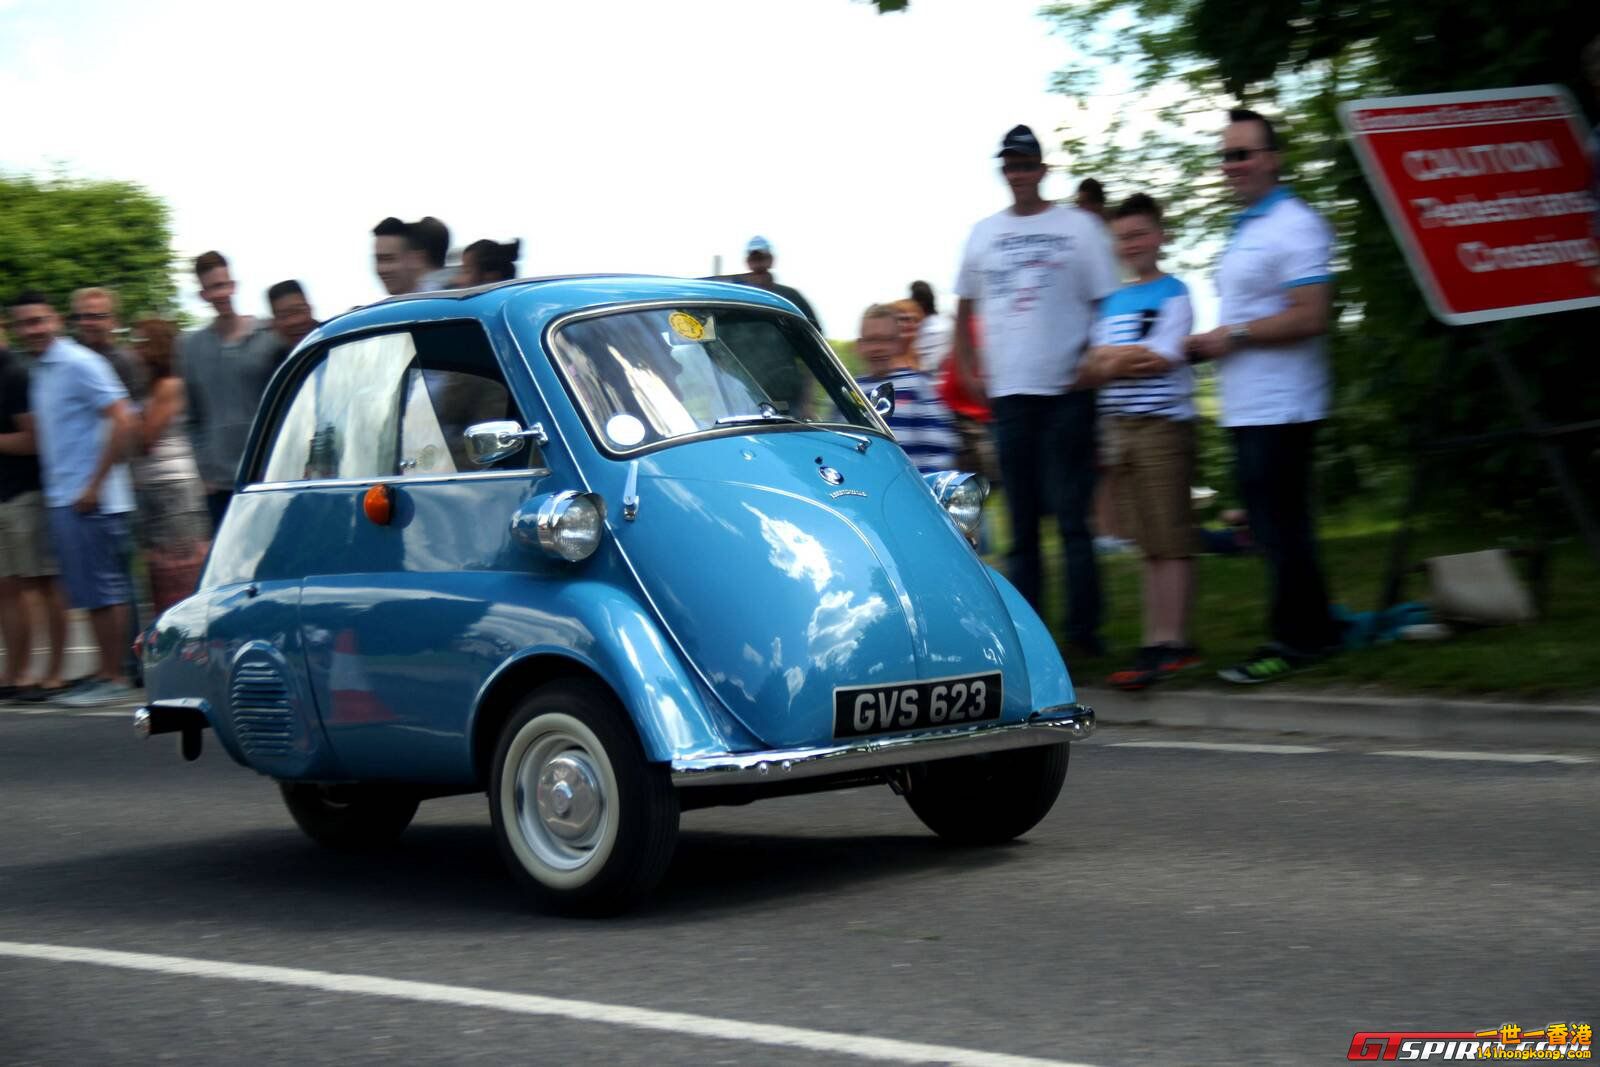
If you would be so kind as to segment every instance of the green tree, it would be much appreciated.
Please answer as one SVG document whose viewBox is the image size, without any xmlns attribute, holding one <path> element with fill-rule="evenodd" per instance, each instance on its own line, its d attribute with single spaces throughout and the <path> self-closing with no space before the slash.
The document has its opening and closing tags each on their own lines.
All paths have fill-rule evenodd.
<svg viewBox="0 0 1600 1067">
<path fill-rule="evenodd" d="M 1579 422 L 1600 416 L 1600 314 L 1571 312 L 1479 328 L 1447 328 L 1432 320 L 1336 121 L 1337 103 L 1355 98 L 1550 83 L 1566 84 L 1594 114 L 1596 103 L 1581 72 L 1580 49 L 1600 31 L 1600 7 L 1591 0 L 1550 0 L 1520 5 L 1478 0 L 1409 0 L 1408 4 L 1352 0 L 1076 0 L 1045 8 L 1075 54 L 1056 79 L 1056 90 L 1083 99 L 1103 90 L 1105 70 L 1132 71 L 1131 95 L 1148 106 L 1120 108 L 1107 130 L 1067 130 L 1066 143 L 1079 173 L 1095 173 L 1116 191 L 1149 190 L 1168 203 L 1189 246 L 1221 235 L 1234 208 L 1223 197 L 1211 155 L 1225 107 L 1237 101 L 1281 118 L 1290 179 L 1297 191 L 1327 216 L 1339 236 L 1339 326 L 1332 341 L 1340 398 L 1325 457 L 1324 486 L 1341 495 L 1372 488 L 1419 439 L 1509 428 L 1514 422 L 1503 388 L 1483 353 L 1488 343 L 1507 345 L 1535 385 L 1541 410 L 1549 422 Z M 1544 495 L 1545 474 L 1530 448 L 1502 448 L 1465 455 L 1452 465 L 1460 476 L 1439 481 L 1435 503 L 1517 506 Z M 1600 485 L 1600 454 L 1592 437 L 1575 452 L 1580 482 Z"/>
<path fill-rule="evenodd" d="M 61 311 L 73 289 L 95 285 L 115 288 L 119 293 L 125 322 L 140 313 L 170 313 L 176 297 L 167 205 L 143 188 L 127 182 L 47 179 L 0 175 L 0 298 L 7 299 L 22 289 L 38 289 L 57 301 Z"/>
</svg>

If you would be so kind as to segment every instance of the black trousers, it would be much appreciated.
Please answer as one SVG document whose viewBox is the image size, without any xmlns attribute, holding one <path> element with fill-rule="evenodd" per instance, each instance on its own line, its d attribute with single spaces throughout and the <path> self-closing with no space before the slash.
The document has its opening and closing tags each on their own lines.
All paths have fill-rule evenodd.
<svg viewBox="0 0 1600 1067">
<path fill-rule="evenodd" d="M 1088 518 L 1096 481 L 1096 396 L 1091 390 L 1056 396 L 1011 395 L 993 398 L 992 408 L 998 455 L 1011 528 L 1011 548 L 1008 558 L 1008 577 L 1030 604 L 1043 615 L 1040 525 L 1045 512 L 1055 512 L 1066 559 L 1067 636 L 1070 640 L 1096 645 L 1103 612 L 1101 586 Z"/>
<path fill-rule="evenodd" d="M 1330 613 L 1328 594 L 1318 555 L 1311 501 L 1311 478 L 1317 422 L 1232 428 L 1238 488 L 1249 517 L 1251 531 L 1267 561 L 1270 589 L 1267 629 L 1272 640 L 1294 654 L 1317 654 L 1339 642 L 1339 630 Z"/>
</svg>

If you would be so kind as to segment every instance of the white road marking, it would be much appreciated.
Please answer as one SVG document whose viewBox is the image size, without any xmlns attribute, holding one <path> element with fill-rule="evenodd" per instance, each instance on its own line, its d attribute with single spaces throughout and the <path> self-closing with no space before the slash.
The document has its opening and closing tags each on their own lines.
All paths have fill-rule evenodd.
<svg viewBox="0 0 1600 1067">
<path fill-rule="evenodd" d="M 1596 757 L 1543 753 L 1519 753 L 1437 750 L 1400 750 L 1368 751 L 1344 749 L 1342 754 L 1515 764 L 1551 763 L 1567 765 L 1578 765 L 1596 762 Z M 1301 745 L 1152 740 L 1148 741 L 1106 742 L 1101 747 L 1191 750 L 1290 755 L 1318 754 L 1342 751 L 1328 748 Z"/>
<path fill-rule="evenodd" d="M 930 1044 L 584 1001 L 370 976 L 55 945 L 0 941 L 0 956 L 63 963 L 78 963 L 192 977 L 254 982 L 322 990 L 339 994 L 378 996 L 542 1016 L 553 1016 L 584 1022 L 666 1032 L 682 1036 L 733 1041 L 876 1060 L 910 1063 L 934 1062 L 976 1067 L 1083 1067 L 1087 1065 Z"/>
<path fill-rule="evenodd" d="M 1370 755 L 1458 761 L 1475 761 L 1520 764 L 1543 763 L 1572 764 L 1585 764 L 1595 762 L 1592 757 L 1542 753 L 1504 753 L 1442 750 L 1393 750 L 1372 752 Z"/>
<path fill-rule="evenodd" d="M 1156 749 L 1170 749 L 1292 755 L 1325 753 L 1333 750 L 1320 747 L 1290 745 L 1178 741 L 1132 741 L 1107 743 L 1106 747 L 1125 747 Z"/>
</svg>

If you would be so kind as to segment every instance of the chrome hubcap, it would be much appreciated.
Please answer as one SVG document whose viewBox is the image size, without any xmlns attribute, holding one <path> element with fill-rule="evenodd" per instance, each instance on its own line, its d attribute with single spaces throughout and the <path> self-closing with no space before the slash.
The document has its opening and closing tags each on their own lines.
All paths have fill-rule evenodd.
<svg viewBox="0 0 1600 1067">
<path fill-rule="evenodd" d="M 526 844 L 542 862 L 562 870 L 573 870 L 587 862 L 604 832 L 609 814 L 603 778 L 597 759 L 578 738 L 564 733 L 550 733 L 537 738 L 524 752 L 517 766 L 515 798 L 517 825 Z"/>
<path fill-rule="evenodd" d="M 593 768 L 583 756 L 567 752 L 554 757 L 544 764 L 539 773 L 536 796 L 539 817 L 552 834 L 566 841 L 581 840 L 590 833 L 600 820 L 602 791 Z"/>
</svg>

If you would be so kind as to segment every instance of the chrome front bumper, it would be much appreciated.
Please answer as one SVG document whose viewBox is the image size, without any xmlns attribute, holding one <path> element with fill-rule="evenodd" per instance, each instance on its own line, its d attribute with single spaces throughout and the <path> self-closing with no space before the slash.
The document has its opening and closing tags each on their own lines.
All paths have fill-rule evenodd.
<svg viewBox="0 0 1600 1067">
<path fill-rule="evenodd" d="M 680 787 L 768 783 L 873 769 L 1012 749 L 1064 743 L 1089 737 L 1095 727 L 1094 710 L 1084 705 L 1074 704 L 1044 709 L 1028 720 L 977 728 L 864 739 L 824 747 L 706 756 L 671 761 L 672 783 Z"/>
</svg>

